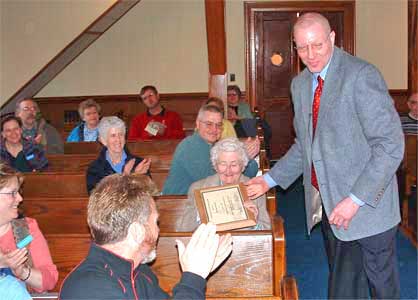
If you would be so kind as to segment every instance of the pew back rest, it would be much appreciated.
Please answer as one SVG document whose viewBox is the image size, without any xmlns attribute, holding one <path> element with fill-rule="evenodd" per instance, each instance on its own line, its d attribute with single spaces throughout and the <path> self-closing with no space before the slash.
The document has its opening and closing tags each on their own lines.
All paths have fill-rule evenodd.
<svg viewBox="0 0 418 300">
<path fill-rule="evenodd" d="M 89 166 L 93 161 L 97 159 L 97 154 L 47 154 L 48 164 L 47 172 L 86 172 Z M 169 171 L 173 155 L 172 153 L 164 153 L 157 155 L 149 154 L 142 157 L 150 158 L 152 162 L 151 164 L 150 171 L 161 172 L 162 170 Z"/>
<path fill-rule="evenodd" d="M 23 196 L 25 200 L 30 197 L 35 198 L 74 198 L 87 197 L 86 176 L 85 172 L 56 171 L 56 172 L 25 173 L 25 179 L 23 185 Z M 153 168 L 151 171 L 151 175 L 159 190 L 162 190 L 165 181 L 168 175 L 168 169 L 161 169 Z"/>
<path fill-rule="evenodd" d="M 407 172 L 412 176 L 417 177 L 417 148 L 418 148 L 417 144 L 418 136 L 416 135 L 405 135 L 405 147 L 404 168 L 405 166 Z"/>
<path fill-rule="evenodd" d="M 41 230 L 45 234 L 89 234 L 89 229 L 87 223 L 87 212 L 88 196 L 83 197 L 66 198 L 60 197 L 27 197 L 22 203 L 24 216 L 25 215 L 36 219 Z M 156 205 L 160 215 L 159 226 L 161 231 L 169 232 L 178 231 L 177 222 L 180 219 L 184 212 L 187 196 L 183 195 L 174 195 L 170 196 L 159 196 L 155 197 Z"/>
<path fill-rule="evenodd" d="M 181 139 L 174 140 L 161 140 L 149 141 L 127 142 L 126 144 L 128 148 L 131 153 L 140 156 L 146 156 L 152 153 L 156 155 L 163 154 L 174 153 L 176 147 L 181 141 Z M 101 144 L 97 142 L 78 142 L 74 143 L 64 143 L 64 154 L 98 154 L 102 148 Z"/>
<path fill-rule="evenodd" d="M 22 204 L 22 209 L 25 216 L 31 217 L 36 219 L 40 228 L 44 234 L 53 234 L 64 233 L 66 234 L 89 233 L 87 222 L 87 210 L 88 198 L 87 196 L 67 198 L 66 197 L 26 197 Z M 174 232 L 179 231 L 178 223 L 184 213 L 187 197 L 186 195 L 167 195 L 163 196 L 158 196 L 154 197 L 160 217 L 159 220 L 159 226 L 161 231 L 170 232 Z M 272 217 L 275 214 L 269 211 L 269 213 Z M 267 201 L 275 201 L 275 199 L 267 199 Z"/>
<path fill-rule="evenodd" d="M 276 252 L 284 250 L 284 237 L 274 236 L 279 232 L 274 229 L 270 231 L 231 231 L 233 238 L 233 250 L 231 255 L 208 280 L 207 297 L 222 298 L 243 297 L 247 298 L 258 297 L 280 297 L 280 282 L 284 275 L 283 262 L 275 260 L 280 257 Z M 86 234 L 46 234 L 45 236 L 48 242 L 52 257 L 59 270 L 59 283 L 55 290 L 58 290 L 65 276 L 84 259 L 87 254 L 90 243 L 90 236 Z M 157 248 L 157 260 L 151 265 L 158 278 L 163 289 L 170 292 L 181 276 L 175 239 L 181 239 L 186 245 L 192 233 L 161 232 Z M 282 227 L 282 219 L 275 219 L 273 228 Z"/>
</svg>

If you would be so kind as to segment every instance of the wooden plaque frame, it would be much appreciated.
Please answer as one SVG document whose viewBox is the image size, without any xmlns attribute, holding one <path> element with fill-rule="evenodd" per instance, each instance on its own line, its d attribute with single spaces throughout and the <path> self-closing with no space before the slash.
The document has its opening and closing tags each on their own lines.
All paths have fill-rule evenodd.
<svg viewBox="0 0 418 300">
<path fill-rule="evenodd" d="M 214 222 L 217 226 L 217 231 L 223 231 L 253 226 L 257 224 L 253 213 L 245 208 L 244 203 L 245 201 L 249 201 L 244 184 L 240 183 L 241 184 L 235 184 L 199 189 L 194 191 L 195 194 L 196 204 L 200 217 L 202 223 Z"/>
</svg>

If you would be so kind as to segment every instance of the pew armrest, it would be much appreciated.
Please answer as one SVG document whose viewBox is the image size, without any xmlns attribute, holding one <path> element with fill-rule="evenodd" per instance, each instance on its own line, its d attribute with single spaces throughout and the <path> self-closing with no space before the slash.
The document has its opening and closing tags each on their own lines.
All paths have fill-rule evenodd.
<svg viewBox="0 0 418 300">
<path fill-rule="evenodd" d="M 285 300 L 289 299 L 294 300 L 300 299 L 299 298 L 297 284 L 295 278 L 292 276 L 284 276 L 281 282 L 281 289 L 282 299 Z"/>
<path fill-rule="evenodd" d="M 37 300 L 45 300 L 58 299 L 58 293 L 50 292 L 52 293 L 35 293 L 31 294 L 32 299 Z"/>
</svg>

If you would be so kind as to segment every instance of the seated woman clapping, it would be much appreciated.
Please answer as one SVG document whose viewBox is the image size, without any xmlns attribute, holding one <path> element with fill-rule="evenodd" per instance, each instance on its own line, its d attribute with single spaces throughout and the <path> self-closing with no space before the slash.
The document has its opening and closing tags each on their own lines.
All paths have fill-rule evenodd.
<svg viewBox="0 0 418 300">
<path fill-rule="evenodd" d="M 16 170 L 22 172 L 31 172 L 45 169 L 47 167 L 48 163 L 44 150 L 40 144 L 31 138 L 23 139 L 22 132 L 22 122 L 18 117 L 12 116 L 8 116 L 1 121 L 1 131 L 0 154 L 0 160 L 6 163 Z"/>
<path fill-rule="evenodd" d="M 147 158 L 141 158 L 130 154 L 127 148 L 125 147 L 126 143 L 125 137 L 126 133 L 126 127 L 124 122 L 117 117 L 113 116 L 109 117 L 103 117 L 99 124 L 99 140 L 104 146 L 97 159 L 90 164 L 87 171 L 87 189 L 90 195 L 91 190 L 95 187 L 100 180 L 109 175 L 117 173 L 122 174 L 128 174 L 132 173 L 149 175 L 149 171 L 151 160 Z"/>
<path fill-rule="evenodd" d="M 185 211 L 178 225 L 179 231 L 193 231 L 199 225 L 200 220 L 196 206 L 194 191 L 198 189 L 225 185 L 228 184 L 237 184 L 241 182 L 245 182 L 250 179 L 242 174 L 249 160 L 248 156 L 245 149 L 244 144 L 235 138 L 226 138 L 216 143 L 211 150 L 211 161 L 216 173 L 216 174 L 195 182 L 190 186 Z M 266 206 L 266 197 L 263 195 L 253 201 L 249 201 L 245 203 L 246 208 L 252 211 L 256 217 L 257 223 L 252 229 L 270 229 L 271 225 L 270 218 Z"/>
<path fill-rule="evenodd" d="M 18 206 L 23 199 L 19 192 L 20 186 L 23 180 L 20 174 L 7 165 L 0 163 L 0 270 L 1 276 L 14 276 L 22 284 L 26 284 L 26 287 L 36 292 L 41 292 L 53 289 L 58 279 L 58 271 L 52 260 L 47 243 L 38 226 L 36 220 L 29 218 L 18 218 Z M 17 245 L 21 240 L 25 239 L 28 235 L 32 235 L 32 242 L 26 246 L 18 249 Z"/>
</svg>

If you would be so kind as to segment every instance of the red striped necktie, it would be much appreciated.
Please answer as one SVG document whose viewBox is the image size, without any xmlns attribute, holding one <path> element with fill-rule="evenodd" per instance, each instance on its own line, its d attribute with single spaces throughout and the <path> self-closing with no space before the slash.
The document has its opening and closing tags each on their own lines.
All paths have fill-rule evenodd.
<svg viewBox="0 0 418 300">
<path fill-rule="evenodd" d="M 318 84 L 316 88 L 314 93 L 314 97 L 312 107 L 312 111 L 313 137 L 311 138 L 314 138 L 318 118 L 320 103 L 320 99 L 322 92 L 324 81 L 318 74 L 317 81 L 318 79 Z M 311 183 L 319 192 L 319 188 L 317 179 L 316 174 L 313 163 L 312 162 L 311 175 Z"/>
</svg>

